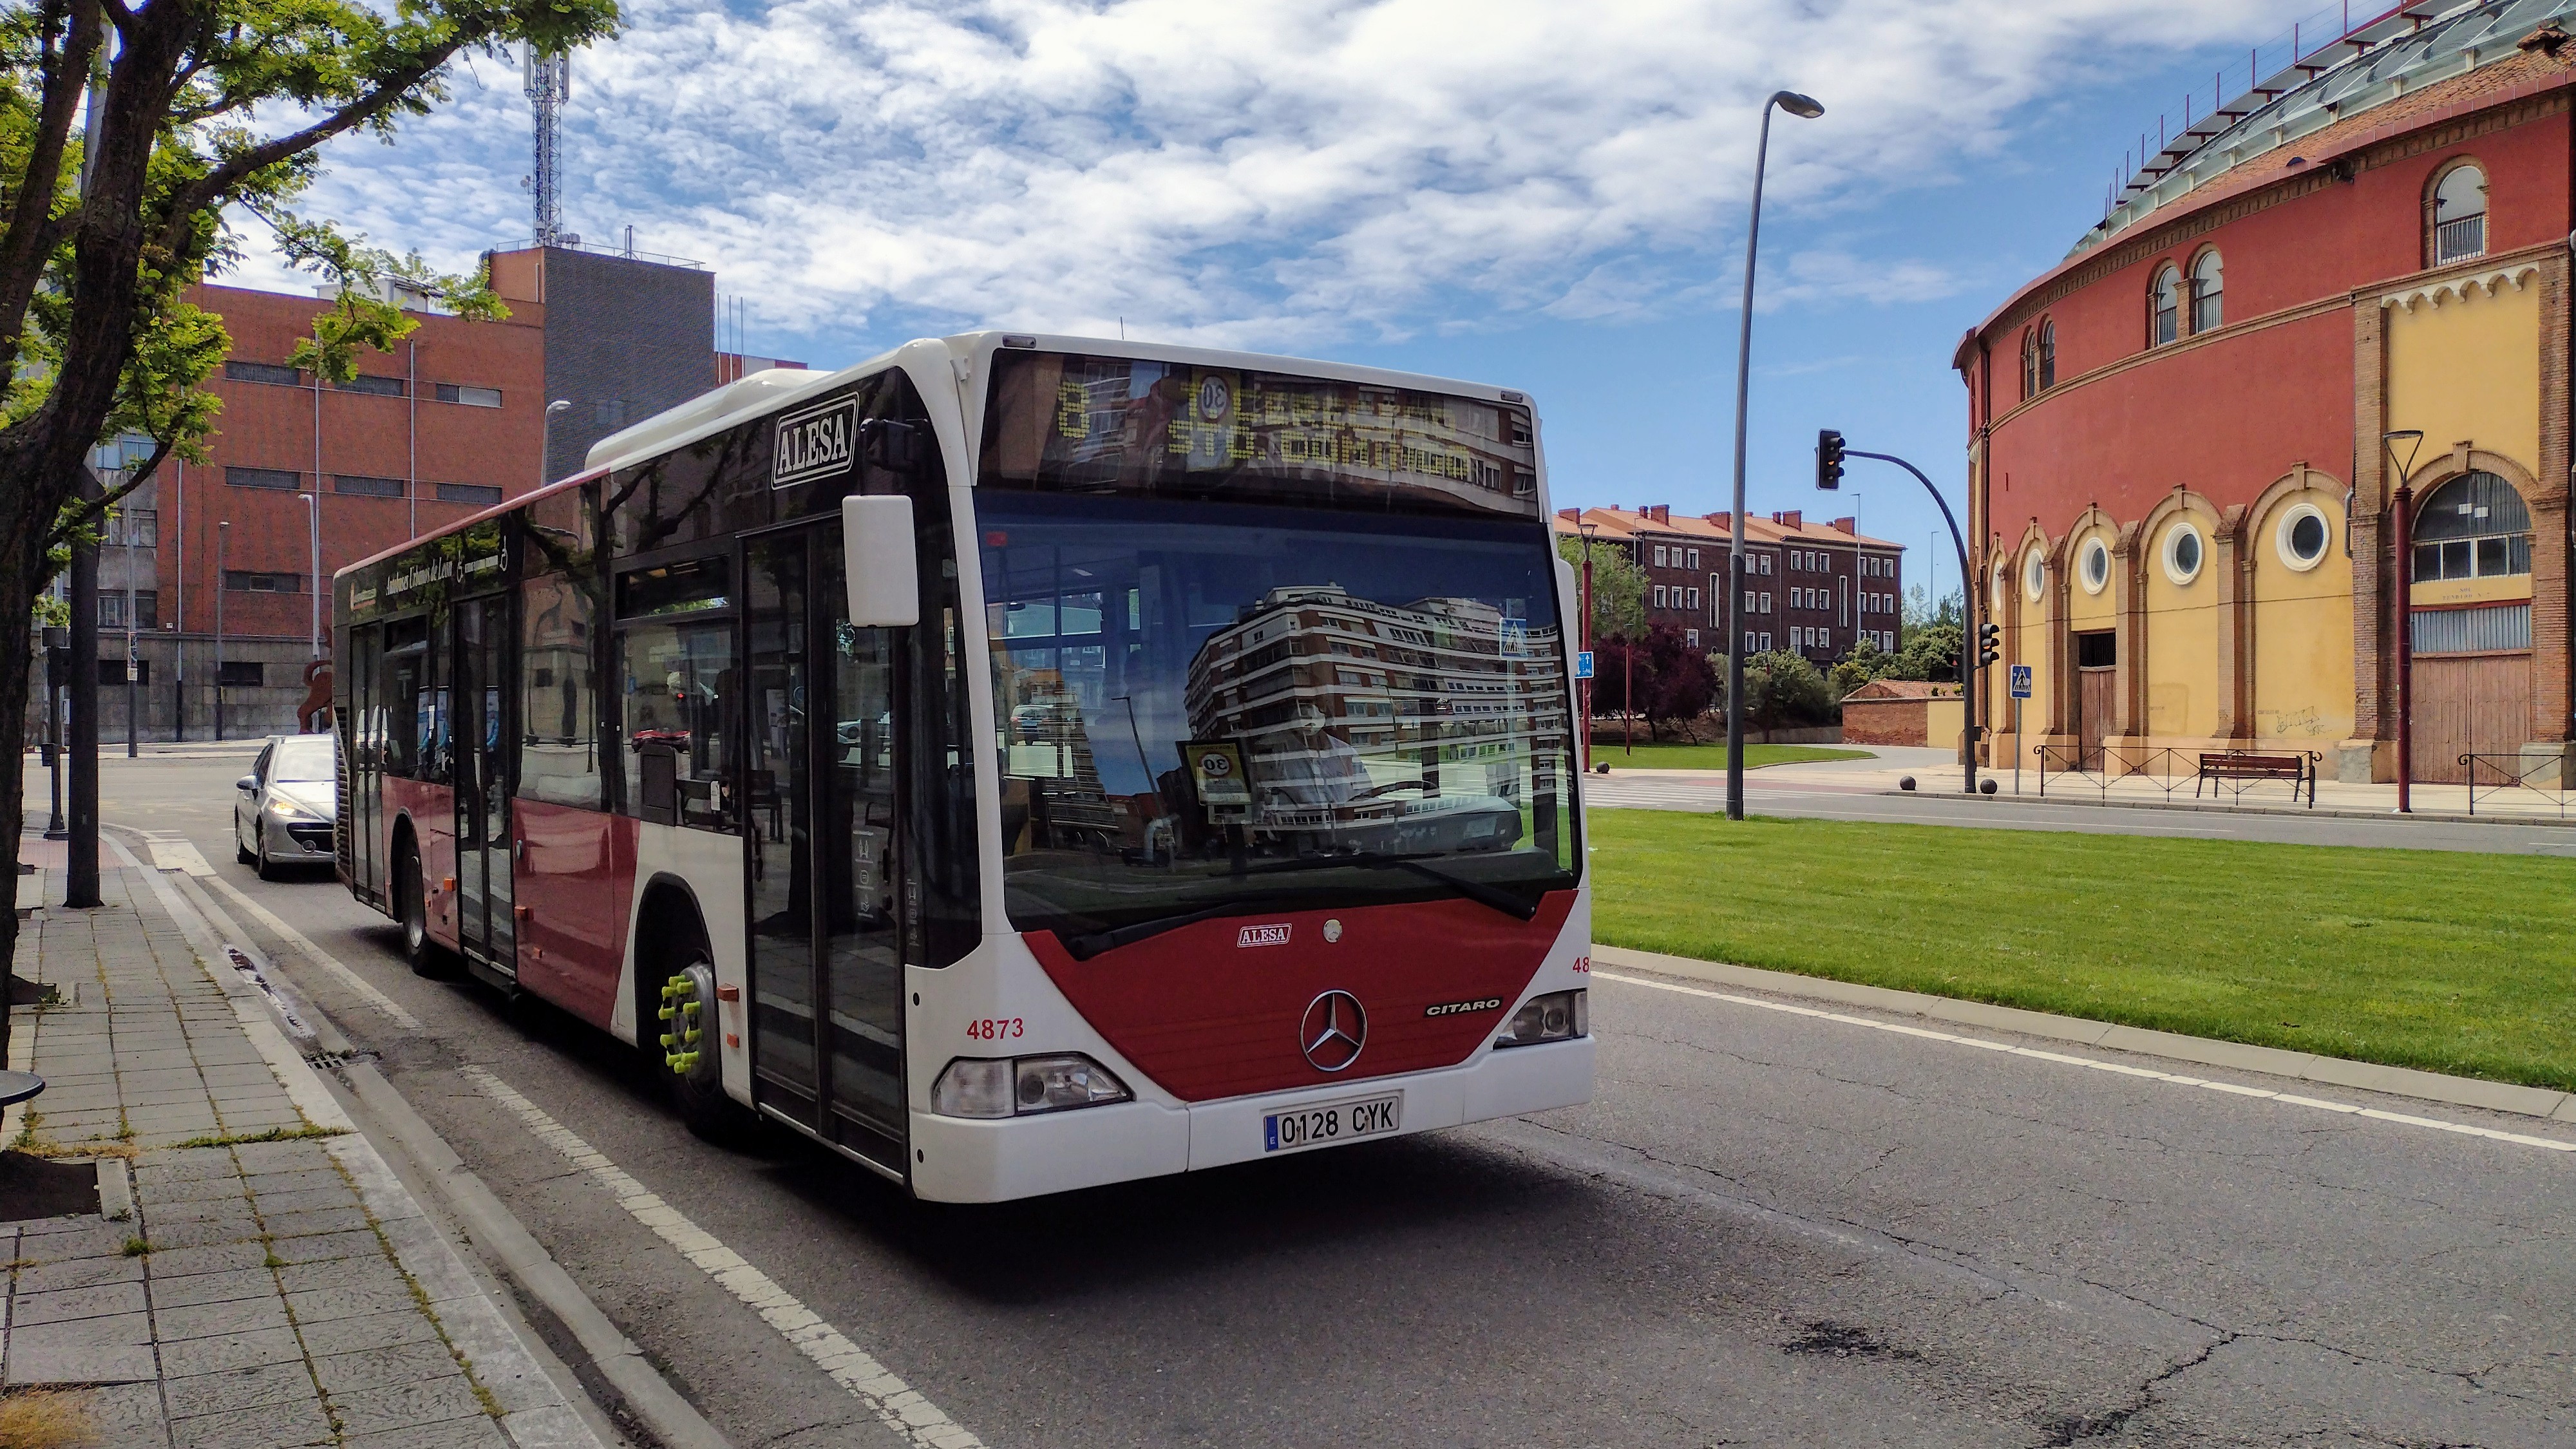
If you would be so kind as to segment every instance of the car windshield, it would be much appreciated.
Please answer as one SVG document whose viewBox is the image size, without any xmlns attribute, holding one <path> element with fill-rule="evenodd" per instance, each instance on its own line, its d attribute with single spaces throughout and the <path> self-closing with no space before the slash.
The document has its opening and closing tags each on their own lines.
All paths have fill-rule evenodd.
<svg viewBox="0 0 2576 1449">
<path fill-rule="evenodd" d="M 1007 909 L 1016 928 L 1053 930 L 1080 956 L 1203 916 L 1442 898 L 1469 898 L 1526 917 L 1542 892 L 1574 886 L 1578 867 L 1566 668 L 1546 528 L 1536 517 L 1406 514 L 1164 497 L 1076 496 L 983 488 L 976 502 L 999 741 Z"/>
<path fill-rule="evenodd" d="M 336 759 L 333 739 L 329 735 L 282 739 L 277 748 L 269 772 L 269 783 L 333 783 L 336 778 Z"/>
</svg>

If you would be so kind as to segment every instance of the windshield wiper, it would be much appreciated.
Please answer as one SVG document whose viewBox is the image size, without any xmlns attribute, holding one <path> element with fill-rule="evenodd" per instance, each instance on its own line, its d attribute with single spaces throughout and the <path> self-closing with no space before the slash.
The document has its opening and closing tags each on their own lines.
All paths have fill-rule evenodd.
<svg viewBox="0 0 2576 1449">
<path fill-rule="evenodd" d="M 1310 856 L 1246 867 L 1242 874 L 1264 874 L 1346 866 L 1375 869 L 1402 869 L 1451 887 L 1464 898 L 1525 922 L 1535 918 L 1537 905 L 1496 886 L 1446 871 L 1429 864 L 1430 860 L 1442 858 L 1439 854 L 1419 855 L 1364 851 L 1342 854 Z"/>
<path fill-rule="evenodd" d="M 1101 953 L 1175 929 L 1223 915 L 1244 913 L 1244 904 L 1229 902 L 1218 906 L 1136 922 L 1125 926 L 1075 935 L 1058 934 L 1067 950 L 1079 960 L 1086 960 Z"/>
</svg>

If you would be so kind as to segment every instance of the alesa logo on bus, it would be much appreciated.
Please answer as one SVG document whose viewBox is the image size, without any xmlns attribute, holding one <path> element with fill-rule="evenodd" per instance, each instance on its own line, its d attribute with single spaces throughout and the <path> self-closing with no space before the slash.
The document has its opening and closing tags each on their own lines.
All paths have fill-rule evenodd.
<svg viewBox="0 0 2576 1449">
<path fill-rule="evenodd" d="M 1285 923 L 1248 926 L 1242 927 L 1238 935 L 1238 948 L 1281 946 L 1289 943 L 1291 926 Z"/>
<path fill-rule="evenodd" d="M 778 422 L 773 458 L 772 486 L 779 489 L 846 471 L 852 462 L 857 425 L 857 399 L 847 396 L 789 413 Z"/>
</svg>

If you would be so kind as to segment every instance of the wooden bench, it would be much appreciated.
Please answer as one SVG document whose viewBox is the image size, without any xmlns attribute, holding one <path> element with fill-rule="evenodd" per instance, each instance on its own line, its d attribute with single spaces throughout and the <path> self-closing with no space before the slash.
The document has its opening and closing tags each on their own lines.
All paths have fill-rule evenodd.
<svg viewBox="0 0 2576 1449">
<path fill-rule="evenodd" d="M 2286 781 L 2292 784 L 2292 798 L 2295 803 L 2302 785 L 2306 787 L 2308 808 L 2314 808 L 2318 757 L 2314 752 L 2272 753 L 2231 751 L 2199 754 L 2195 798 L 2200 797 L 2202 783 L 2234 782 L 2240 799 L 2244 782 Z"/>
</svg>

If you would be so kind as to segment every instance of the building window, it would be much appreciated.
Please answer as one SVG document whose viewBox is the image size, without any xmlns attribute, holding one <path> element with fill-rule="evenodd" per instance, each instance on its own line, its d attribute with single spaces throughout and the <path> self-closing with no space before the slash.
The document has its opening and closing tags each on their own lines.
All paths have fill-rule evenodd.
<svg viewBox="0 0 2576 1449">
<path fill-rule="evenodd" d="M 2153 286 L 2152 303 L 2151 345 L 2164 345 L 2174 342 L 2178 336 L 2182 282 L 2180 270 L 2168 263 L 2157 272 Z"/>
<path fill-rule="evenodd" d="M 2054 334 L 2053 320 L 2044 318 L 2038 329 L 2037 357 L 2038 387 L 2042 392 L 2053 386 L 2056 378 Z"/>
<path fill-rule="evenodd" d="M 97 596 L 100 628 L 122 631 L 126 626 L 127 595 L 124 590 L 102 588 Z M 135 628 L 142 630 L 158 630 L 157 590 L 138 590 L 133 593 Z"/>
<path fill-rule="evenodd" d="M 2169 580 L 2179 586 L 2187 586 L 2195 580 L 2203 563 L 2205 548 L 2199 529 L 2189 521 L 2177 522 L 2165 535 L 2162 548 L 2163 566 Z"/>
<path fill-rule="evenodd" d="M 2078 668 L 2108 668 L 2117 664 L 2117 634 L 2114 629 L 2076 634 Z"/>
<path fill-rule="evenodd" d="M 627 420 L 627 402 L 621 398 L 600 399 L 594 406 L 594 425 L 617 429 L 624 428 Z"/>
<path fill-rule="evenodd" d="M 498 408 L 503 405 L 502 392 L 497 389 L 473 386 L 440 383 L 435 385 L 435 397 L 437 401 L 479 407 Z"/>
<path fill-rule="evenodd" d="M 301 573 L 225 570 L 224 575 L 224 586 L 227 591 L 282 593 L 303 593 L 305 578 Z"/>
<path fill-rule="evenodd" d="M 217 685 L 227 687 L 264 687 L 264 665 L 262 661 L 226 660 L 219 666 Z"/>
<path fill-rule="evenodd" d="M 2443 173 L 2436 184 L 2432 208 L 2432 265 L 2438 266 L 2481 256 L 2487 251 L 2485 223 L 2488 211 L 2486 178 L 2480 166 L 2464 163 Z"/>
<path fill-rule="evenodd" d="M 2299 503 L 2285 511 L 2276 529 L 2276 546 L 2282 562 L 2293 570 L 2303 572 L 2313 569 L 2325 558 L 2331 539 L 2331 528 L 2322 510 L 2312 503 Z"/>
<path fill-rule="evenodd" d="M 2087 542 L 2081 554 L 2079 574 L 2087 593 L 2099 594 L 2107 584 L 2110 568 L 2110 551 L 2106 543 L 2098 537 Z"/>
<path fill-rule="evenodd" d="M 2523 603 L 2479 608 L 2410 611 L 2411 646 L 2418 654 L 2522 651 L 2531 648 L 2531 605 Z"/>
<path fill-rule="evenodd" d="M 2473 471 L 2443 485 L 2424 499 L 2413 530 L 2413 577 L 2416 582 L 2529 574 L 2531 570 L 2531 523 L 2526 505 L 2511 485 L 2497 475 Z"/>
<path fill-rule="evenodd" d="M 2222 298 L 2223 286 L 2222 259 L 2215 248 L 2203 251 L 2193 264 L 2190 286 L 2193 334 L 2215 331 L 2222 325 L 2223 311 Z"/>
<path fill-rule="evenodd" d="M 360 374 L 344 382 L 334 382 L 334 388 L 341 391 L 383 396 L 401 397 L 405 395 L 406 384 L 403 378 Z"/>
<path fill-rule="evenodd" d="M 224 366 L 224 375 L 229 380 L 288 386 L 303 386 L 303 380 L 299 370 L 290 366 L 244 361 L 227 361 Z"/>
<path fill-rule="evenodd" d="M 2043 598 L 2046 580 L 2046 564 L 2044 556 L 2035 549 L 2026 558 L 2023 573 L 2023 588 L 2026 599 L 2035 603 Z"/>
<path fill-rule="evenodd" d="M 1697 648 L 1700 644 L 1700 631 L 1696 629 L 1689 629 L 1685 631 L 1687 647 Z"/>
<path fill-rule="evenodd" d="M 439 483 L 436 487 L 437 500 L 441 502 L 488 506 L 502 501 L 503 489 L 498 486 L 457 483 Z"/>
<path fill-rule="evenodd" d="M 367 496 L 402 497 L 405 493 L 405 481 L 399 478 L 358 475 L 333 475 L 333 488 L 335 493 Z"/>
<path fill-rule="evenodd" d="M 2021 395 L 2026 400 L 2039 392 L 2037 360 L 2037 332 L 2035 328 L 2027 328 L 2022 335 L 2020 352 L 2021 370 Z"/>
<path fill-rule="evenodd" d="M 110 510 L 103 532 L 102 543 L 115 547 L 154 548 L 157 544 L 157 510 L 149 508 L 131 508 L 117 507 Z"/>
<path fill-rule="evenodd" d="M 294 491 L 301 487 L 301 475 L 298 471 L 263 468 L 227 466 L 225 470 L 225 481 L 229 486 Z"/>
<path fill-rule="evenodd" d="M 1695 571 L 1701 568 L 1701 554 L 1699 549 L 1689 549 L 1687 567 Z"/>
</svg>

